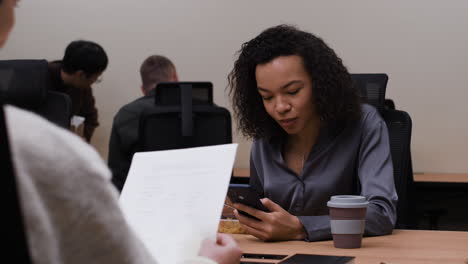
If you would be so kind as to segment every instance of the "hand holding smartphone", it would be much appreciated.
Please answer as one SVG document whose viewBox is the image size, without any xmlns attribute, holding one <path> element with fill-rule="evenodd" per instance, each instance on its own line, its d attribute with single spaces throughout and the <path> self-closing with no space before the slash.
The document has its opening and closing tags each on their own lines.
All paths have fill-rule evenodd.
<svg viewBox="0 0 468 264">
<path fill-rule="evenodd" d="M 270 212 L 261 202 L 261 198 L 255 190 L 251 188 L 249 184 L 230 184 L 228 191 L 228 196 L 232 203 L 240 203 L 254 208 L 266 212 Z M 253 216 L 245 212 L 239 210 L 239 214 L 240 213 L 251 218 L 258 219 Z"/>
</svg>

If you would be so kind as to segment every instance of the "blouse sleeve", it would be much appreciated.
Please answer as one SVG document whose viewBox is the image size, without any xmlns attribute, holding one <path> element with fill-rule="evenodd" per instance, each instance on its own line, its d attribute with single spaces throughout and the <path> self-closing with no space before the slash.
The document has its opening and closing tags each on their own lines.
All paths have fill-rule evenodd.
<svg viewBox="0 0 468 264">
<path fill-rule="evenodd" d="M 365 235 L 372 236 L 391 234 L 396 221 L 396 207 L 398 198 L 395 188 L 392 160 L 390 150 L 388 131 L 385 123 L 376 111 L 368 115 L 369 116 L 364 124 L 364 132 L 359 153 L 359 164 L 358 171 L 361 187 L 361 195 L 365 196 L 369 201 L 369 207 L 367 208 L 365 230 Z"/>
<path fill-rule="evenodd" d="M 360 195 L 364 196 L 368 199 L 369 203 L 366 214 L 365 232 L 364 235 L 369 236 L 374 236 L 391 234 L 396 221 L 396 206 L 398 198 L 395 189 L 393 170 L 393 166 L 391 157 L 387 127 L 380 115 L 376 111 L 368 114 L 364 119 L 362 124 L 363 128 L 359 150 L 358 163 L 358 174 L 361 192 Z M 331 239 L 330 219 L 328 215 L 323 215 L 319 216 L 298 216 L 306 231 L 308 241 L 314 241 Z"/>
</svg>

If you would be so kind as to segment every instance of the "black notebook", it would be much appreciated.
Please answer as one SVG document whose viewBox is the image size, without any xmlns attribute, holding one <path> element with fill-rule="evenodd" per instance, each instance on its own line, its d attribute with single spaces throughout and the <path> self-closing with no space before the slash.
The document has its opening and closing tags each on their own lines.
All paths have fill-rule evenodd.
<svg viewBox="0 0 468 264">
<path fill-rule="evenodd" d="M 298 254 L 297 254 L 279 263 L 284 264 L 353 264 L 354 262 L 354 257 L 348 256 L 340 256 L 320 255 Z"/>
</svg>

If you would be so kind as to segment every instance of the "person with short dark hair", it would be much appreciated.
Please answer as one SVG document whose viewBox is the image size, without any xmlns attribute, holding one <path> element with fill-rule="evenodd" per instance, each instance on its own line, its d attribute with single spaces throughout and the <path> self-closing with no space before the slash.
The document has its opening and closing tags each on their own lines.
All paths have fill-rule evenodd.
<svg viewBox="0 0 468 264">
<path fill-rule="evenodd" d="M 98 44 L 90 41 L 82 40 L 78 40 L 72 42 L 67 46 L 62 60 L 58 61 L 53 61 L 49 63 L 49 74 L 51 82 L 51 89 L 67 94 L 71 98 L 72 104 L 72 114 L 84 117 L 84 137 L 89 143 L 95 129 L 99 125 L 98 118 L 98 112 L 96 107 L 91 85 L 100 81 L 100 77 L 107 67 L 108 63 L 108 58 L 106 53 L 102 47 Z"/>
<path fill-rule="evenodd" d="M 176 69 L 172 61 L 165 56 L 157 55 L 152 55 L 145 59 L 140 67 L 140 70 L 139 70 L 142 83 L 141 88 L 143 94 L 146 95 L 153 92 L 157 85 L 162 82 L 174 82 L 178 81 L 178 77 Z"/>
<path fill-rule="evenodd" d="M 397 194 L 395 190 L 388 134 L 385 123 L 374 108 L 361 103 L 355 86 L 348 71 L 339 57 L 321 38 L 288 25 L 280 25 L 265 30 L 255 38 L 243 44 L 229 77 L 230 93 L 239 128 L 245 136 L 254 139 L 250 159 L 250 185 L 263 197 L 262 202 L 272 212 L 268 213 L 240 204 L 234 206 L 259 219 L 249 218 L 236 212 L 237 217 L 247 232 L 263 240 L 306 240 L 311 241 L 331 239 L 330 220 L 328 213 L 327 202 L 332 195 L 347 194 L 361 194 L 369 200 L 366 218 L 365 235 L 384 235 L 392 232 L 396 219 Z"/>
<path fill-rule="evenodd" d="M 140 88 L 144 96 L 137 99 L 127 104 L 120 109 L 114 118 L 109 145 L 108 164 L 113 174 L 112 181 L 118 190 L 121 191 L 126 180 L 133 155 L 136 151 L 137 147 L 139 130 L 139 117 L 144 110 L 154 108 L 155 104 L 155 89 L 158 83 L 163 82 L 177 82 L 178 78 L 175 66 L 168 58 L 160 55 L 152 55 L 145 59 L 140 68 L 140 74 L 142 83 Z"/>
</svg>

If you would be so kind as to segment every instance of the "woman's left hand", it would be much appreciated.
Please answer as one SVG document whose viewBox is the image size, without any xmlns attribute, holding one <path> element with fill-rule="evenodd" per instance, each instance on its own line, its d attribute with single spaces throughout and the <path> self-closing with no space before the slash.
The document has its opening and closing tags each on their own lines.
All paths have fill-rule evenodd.
<svg viewBox="0 0 468 264">
<path fill-rule="evenodd" d="M 301 240 L 305 238 L 306 234 L 302 224 L 296 216 L 292 215 L 277 204 L 267 198 L 264 198 L 260 200 L 271 212 L 264 212 L 240 203 L 233 204 L 236 209 L 234 213 L 244 229 L 250 234 L 262 240 L 266 241 L 289 240 Z M 259 219 L 259 220 L 239 214 L 238 210 L 243 211 Z"/>
</svg>

